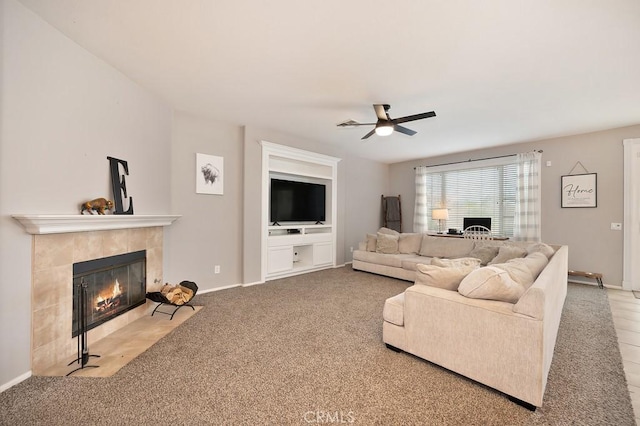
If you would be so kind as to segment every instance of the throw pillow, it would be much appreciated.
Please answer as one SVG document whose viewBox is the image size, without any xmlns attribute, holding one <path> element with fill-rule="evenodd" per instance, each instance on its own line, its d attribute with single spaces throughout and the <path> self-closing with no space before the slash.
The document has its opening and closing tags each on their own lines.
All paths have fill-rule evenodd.
<svg viewBox="0 0 640 426">
<path fill-rule="evenodd" d="M 515 304 L 525 291 L 524 287 L 520 284 L 511 279 L 508 273 L 502 269 L 491 266 L 487 266 L 473 271 L 462 280 L 458 288 L 458 292 L 462 295 L 470 298 L 502 301 Z"/>
<path fill-rule="evenodd" d="M 422 234 L 418 233 L 401 233 L 399 236 L 399 252 L 405 254 L 415 254 L 419 252 L 421 246 L 422 238 Z"/>
<path fill-rule="evenodd" d="M 440 237 L 434 237 L 424 234 L 419 254 L 426 257 L 455 258 L 468 256 L 471 251 L 474 247 L 474 241 L 469 239 Z"/>
<path fill-rule="evenodd" d="M 382 227 L 376 232 L 389 235 L 399 236 L 400 234 L 399 232 L 385 227 Z"/>
<path fill-rule="evenodd" d="M 381 233 L 377 233 L 376 242 L 376 252 L 386 254 L 398 254 L 398 236 Z"/>
<path fill-rule="evenodd" d="M 366 251 L 370 252 L 374 252 L 376 251 L 377 239 L 377 235 L 375 234 L 367 234 L 366 237 Z"/>
<path fill-rule="evenodd" d="M 534 279 L 535 280 L 549 262 L 548 258 L 541 252 L 534 252 L 522 259 L 518 259 L 530 270 Z M 508 263 L 517 260 L 513 259 L 506 263 Z"/>
<path fill-rule="evenodd" d="M 481 247 L 476 246 L 469 254 L 469 256 L 480 259 L 482 266 L 485 266 L 498 254 L 499 248 L 498 246 L 479 246 Z"/>
<path fill-rule="evenodd" d="M 535 252 L 539 252 L 543 254 L 549 259 L 552 257 L 555 252 L 555 251 L 552 247 L 547 244 L 543 243 L 534 243 L 536 244 L 532 244 L 527 247 L 527 254 L 531 254 Z"/>
<path fill-rule="evenodd" d="M 527 290 L 533 283 L 535 279 L 533 275 L 529 269 L 524 263 L 524 258 L 518 258 L 516 259 L 512 259 L 505 263 L 490 265 L 493 267 L 498 268 L 507 272 L 512 280 L 522 285 Z"/>
<path fill-rule="evenodd" d="M 503 245 L 499 249 L 498 255 L 489 262 L 488 261 L 488 265 L 491 265 L 500 263 L 504 263 L 511 259 L 524 257 L 527 253 L 526 249 L 516 246 Z"/>
<path fill-rule="evenodd" d="M 473 266 L 446 267 L 441 267 L 433 265 L 418 264 L 416 268 L 416 277 L 415 284 L 425 285 L 453 291 L 457 290 L 460 283 L 464 278 L 476 268 Z"/>
<path fill-rule="evenodd" d="M 450 267 L 469 266 L 476 267 L 480 266 L 480 259 L 472 257 L 459 258 L 453 259 L 441 259 L 436 257 L 431 259 L 431 265 L 443 267 Z"/>
</svg>

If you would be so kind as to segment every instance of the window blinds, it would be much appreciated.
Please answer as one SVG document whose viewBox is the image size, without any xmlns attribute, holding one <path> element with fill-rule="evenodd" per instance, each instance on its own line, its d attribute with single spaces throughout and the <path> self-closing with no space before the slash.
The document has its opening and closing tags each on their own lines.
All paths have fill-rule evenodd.
<svg viewBox="0 0 640 426">
<path fill-rule="evenodd" d="M 429 212 L 429 229 L 437 229 L 438 225 L 437 220 L 431 219 L 431 210 L 435 208 L 447 207 L 449 214 L 446 227 L 462 229 L 464 217 L 490 217 L 492 221 L 492 231 L 493 235 L 509 236 L 513 235 L 517 181 L 517 167 L 514 159 L 510 159 L 506 164 L 493 165 L 451 170 L 441 170 L 427 173 L 426 177 L 427 193 L 427 202 L 430 207 Z"/>
</svg>

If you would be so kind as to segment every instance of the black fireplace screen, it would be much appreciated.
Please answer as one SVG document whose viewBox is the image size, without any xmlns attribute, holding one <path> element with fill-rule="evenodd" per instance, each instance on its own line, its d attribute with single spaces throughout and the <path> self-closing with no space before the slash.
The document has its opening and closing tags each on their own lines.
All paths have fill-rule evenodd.
<svg viewBox="0 0 640 426">
<path fill-rule="evenodd" d="M 87 288 L 86 307 L 85 311 L 87 331 L 115 317 L 145 303 L 146 285 L 146 250 L 135 252 L 77 263 L 73 264 L 73 305 L 72 336 L 76 337 L 80 333 L 79 314 L 80 293 L 84 284 Z"/>
</svg>

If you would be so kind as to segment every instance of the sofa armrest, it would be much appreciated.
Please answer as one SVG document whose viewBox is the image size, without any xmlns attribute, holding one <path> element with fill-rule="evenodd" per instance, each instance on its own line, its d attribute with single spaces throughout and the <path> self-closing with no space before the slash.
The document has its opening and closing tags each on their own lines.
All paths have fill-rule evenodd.
<svg viewBox="0 0 640 426">
<path fill-rule="evenodd" d="M 404 319 L 407 351 L 422 358 L 532 404 L 540 406 L 546 380 L 545 363 L 543 359 L 543 321 L 514 312 L 512 303 L 467 298 L 454 291 L 419 285 L 415 285 L 405 290 Z"/>
</svg>

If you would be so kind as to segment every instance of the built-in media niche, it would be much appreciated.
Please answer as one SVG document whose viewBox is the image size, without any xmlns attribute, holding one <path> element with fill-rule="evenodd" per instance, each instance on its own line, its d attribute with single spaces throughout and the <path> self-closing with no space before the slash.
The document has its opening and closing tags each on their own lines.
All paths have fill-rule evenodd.
<svg viewBox="0 0 640 426">
<path fill-rule="evenodd" d="M 270 187 L 270 221 L 274 226 L 286 222 L 312 222 L 320 224 L 326 221 L 326 186 L 322 184 L 271 178 Z"/>
</svg>

